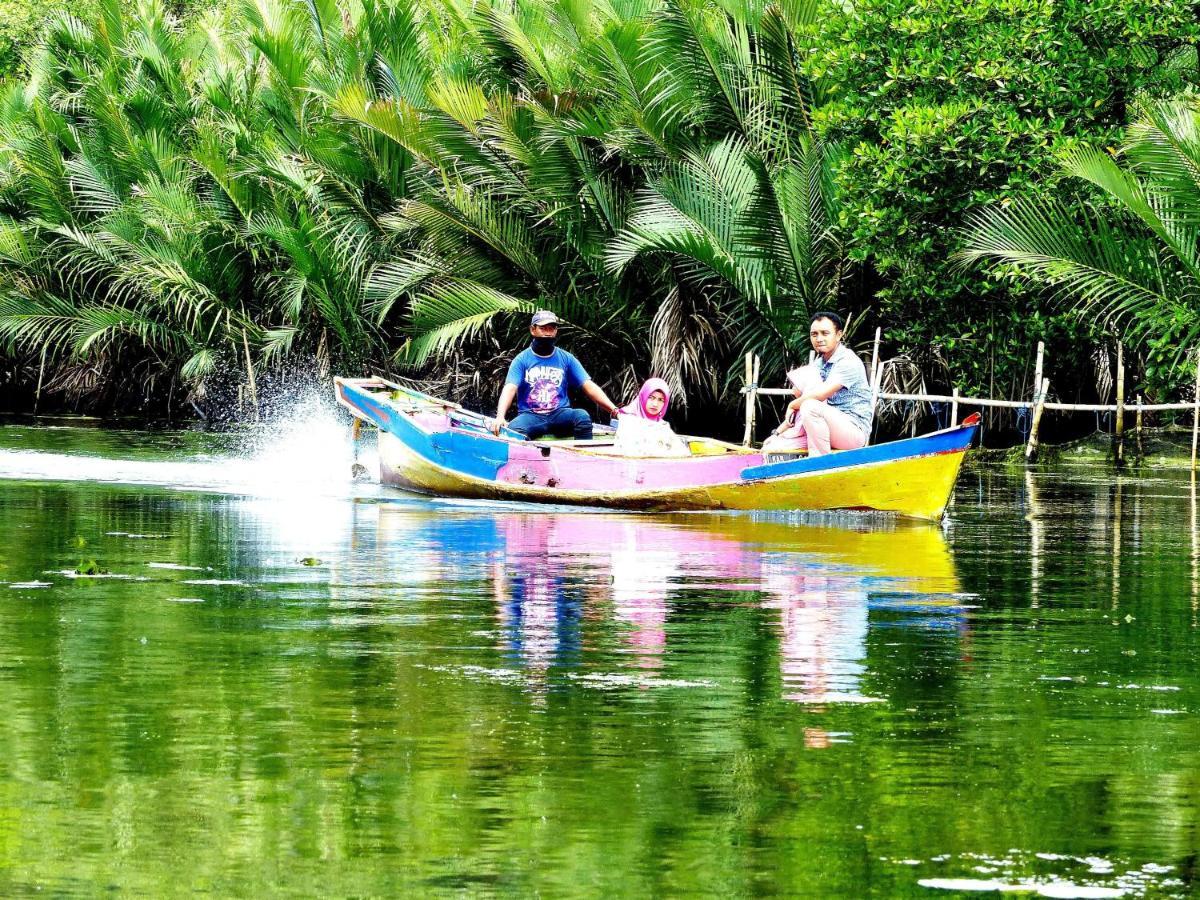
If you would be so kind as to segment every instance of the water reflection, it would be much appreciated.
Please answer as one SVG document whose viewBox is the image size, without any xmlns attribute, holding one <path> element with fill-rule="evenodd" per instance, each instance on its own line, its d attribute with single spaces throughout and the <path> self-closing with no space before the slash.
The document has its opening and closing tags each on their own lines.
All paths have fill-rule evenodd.
<svg viewBox="0 0 1200 900">
<path fill-rule="evenodd" d="M 1200 612 L 1200 524 L 1197 520 L 1198 509 L 1197 502 L 1197 480 L 1195 471 L 1192 471 L 1189 484 L 1190 536 L 1192 626 L 1197 627 L 1197 617 Z"/>
<path fill-rule="evenodd" d="M 983 472 L 966 474 L 949 532 L 823 519 L 599 515 L 297 493 L 290 500 L 93 485 L 6 482 L 0 490 L 0 700 L 10 719 L 0 753 L 7 838 L 0 848 L 0 889 L 4 895 L 197 892 L 240 894 L 552 894 L 671 895 L 912 896 L 925 881 L 1127 886 L 1130 870 L 1165 894 L 1194 895 L 1200 752 L 1197 605 L 1200 559 L 1197 499 L 1181 474 L 1124 481 L 1121 501 L 1106 474 Z M 120 578 L 66 578 L 80 559 L 93 557 Z M 1120 615 L 1110 609 L 1115 539 L 1119 542 Z"/>
<path fill-rule="evenodd" d="M 497 645 L 505 661 L 522 666 L 531 687 L 545 691 L 554 670 L 589 665 L 584 655 L 614 642 L 618 666 L 650 674 L 662 672 L 671 665 L 673 617 L 679 606 L 712 601 L 747 603 L 771 615 L 777 636 L 781 697 L 800 703 L 868 702 L 877 699 L 861 691 L 872 603 L 894 624 L 898 613 L 907 609 L 926 625 L 931 607 L 941 616 L 959 609 L 953 595 L 959 588 L 948 549 L 939 528 L 854 523 L 831 525 L 741 516 L 635 516 L 561 512 L 429 511 L 377 503 L 379 553 L 385 558 L 402 546 L 406 572 L 423 571 L 431 582 L 471 579 L 471 572 L 488 579 L 497 622 Z"/>
<path fill-rule="evenodd" d="M 1041 515 L 1039 490 L 1032 469 L 1026 468 L 1024 474 L 1025 491 L 1027 511 L 1026 515 L 1030 529 L 1030 582 L 1031 606 L 1036 609 L 1040 605 L 1044 548 L 1044 539 Z"/>
<path fill-rule="evenodd" d="M 1117 476 L 1112 489 L 1113 495 L 1111 521 L 1112 536 L 1111 541 L 1111 550 L 1112 568 L 1111 585 L 1112 607 L 1114 611 L 1119 607 L 1121 578 L 1122 524 L 1123 511 L 1122 506 L 1122 482 L 1121 477 Z"/>
</svg>

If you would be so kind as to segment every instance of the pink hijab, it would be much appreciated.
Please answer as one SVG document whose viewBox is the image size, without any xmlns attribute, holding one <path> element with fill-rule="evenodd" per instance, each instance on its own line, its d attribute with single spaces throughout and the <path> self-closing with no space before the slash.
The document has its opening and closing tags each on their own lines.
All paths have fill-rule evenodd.
<svg viewBox="0 0 1200 900">
<path fill-rule="evenodd" d="M 642 386 L 635 402 L 632 402 L 620 410 L 621 415 L 628 415 L 655 421 L 660 421 L 665 417 L 670 399 L 670 389 L 666 381 L 660 378 L 650 378 Z M 658 415 L 652 417 L 646 410 L 646 403 L 652 393 L 657 390 L 662 392 L 664 396 L 664 406 Z"/>
</svg>

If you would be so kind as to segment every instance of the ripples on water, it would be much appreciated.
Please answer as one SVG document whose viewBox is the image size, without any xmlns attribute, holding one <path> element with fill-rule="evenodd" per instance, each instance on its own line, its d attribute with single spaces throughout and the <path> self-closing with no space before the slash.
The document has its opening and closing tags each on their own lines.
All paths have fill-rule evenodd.
<svg viewBox="0 0 1200 900">
<path fill-rule="evenodd" d="M 318 414 L 250 438 L 14 427 L 0 429 L 0 634 L 0 698 L 10 723 L 0 751 L 0 890 L 92 894 L 108 888 L 140 893 L 788 894 L 806 896 L 941 896 L 985 890 L 1020 890 L 1052 896 L 1186 895 L 1192 890 L 1197 828 L 1196 644 L 1198 563 L 1195 499 L 1186 480 L 1170 476 L 1116 482 L 1094 473 L 966 473 L 946 529 L 843 516 L 633 515 L 425 501 L 348 479 L 354 452 L 342 423 Z M 107 576 L 77 577 L 80 562 L 95 560 Z"/>
</svg>

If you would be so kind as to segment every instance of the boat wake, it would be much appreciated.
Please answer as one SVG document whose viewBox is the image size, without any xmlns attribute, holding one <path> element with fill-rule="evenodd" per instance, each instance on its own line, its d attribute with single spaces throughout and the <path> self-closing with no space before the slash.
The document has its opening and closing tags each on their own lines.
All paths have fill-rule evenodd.
<svg viewBox="0 0 1200 900">
<path fill-rule="evenodd" d="M 258 497 L 292 498 L 299 495 L 331 498 L 373 496 L 379 492 L 373 476 L 355 479 L 351 467 L 357 462 L 369 473 L 377 472 L 374 444 L 365 442 L 356 450 L 348 425 L 335 409 L 307 409 L 233 436 L 214 436 L 206 448 L 201 435 L 199 445 L 187 450 L 147 449 L 131 437 L 129 448 L 114 447 L 111 439 L 94 442 L 102 447 L 99 453 L 89 446 L 85 429 L 73 430 L 85 436 L 69 449 L 21 449 L 20 434 L 14 432 L 0 449 L 0 480 L 88 482 L 155 486 L 170 489 L 225 493 Z M 19 429 L 31 440 L 40 429 Z"/>
</svg>

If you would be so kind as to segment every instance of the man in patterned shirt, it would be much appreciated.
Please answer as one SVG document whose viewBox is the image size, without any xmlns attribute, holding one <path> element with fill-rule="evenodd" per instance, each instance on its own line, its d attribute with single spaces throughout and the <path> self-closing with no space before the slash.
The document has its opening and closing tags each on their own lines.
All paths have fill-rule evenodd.
<svg viewBox="0 0 1200 900">
<path fill-rule="evenodd" d="M 532 440 L 545 435 L 570 436 L 577 440 L 592 439 L 593 423 L 586 410 L 571 408 L 568 393 L 571 388 L 579 388 L 606 413 L 616 416 L 618 408 L 591 378 L 574 355 L 556 346 L 559 320 L 553 312 L 539 309 L 531 319 L 532 344 L 512 360 L 497 406 L 496 417 L 489 422 L 490 430 L 498 435 L 505 424 L 505 419 L 513 400 L 517 400 L 518 415 L 507 426 Z"/>
<path fill-rule="evenodd" d="M 817 357 L 812 364 L 787 373 L 796 397 L 789 405 L 784 421 L 762 446 L 765 453 L 807 450 L 810 457 L 824 455 L 832 450 L 855 449 L 866 445 L 871 433 L 873 418 L 872 393 L 863 362 L 842 342 L 844 323 L 840 316 L 831 312 L 818 312 L 811 317 L 810 340 Z"/>
</svg>

